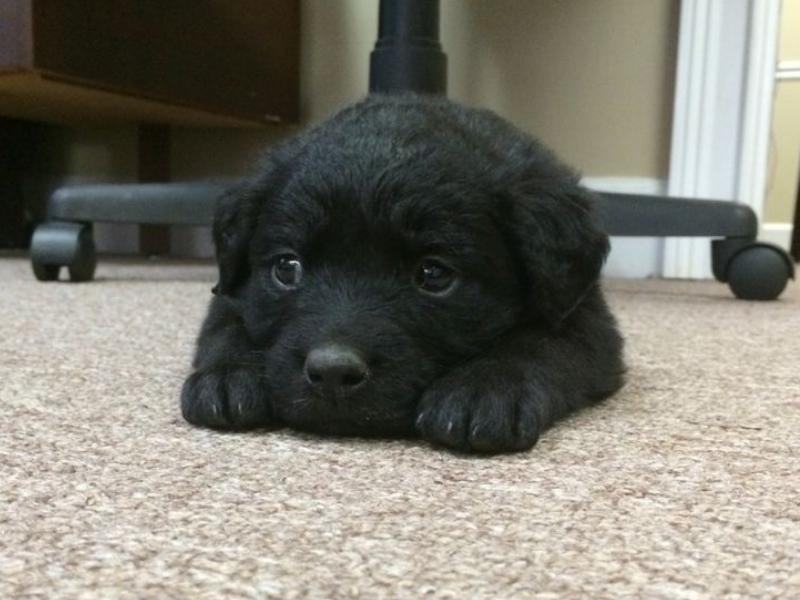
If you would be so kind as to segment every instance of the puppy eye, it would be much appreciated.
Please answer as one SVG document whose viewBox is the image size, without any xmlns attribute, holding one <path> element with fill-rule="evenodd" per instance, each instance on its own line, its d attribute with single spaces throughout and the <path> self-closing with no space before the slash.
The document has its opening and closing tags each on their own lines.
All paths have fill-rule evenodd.
<svg viewBox="0 0 800 600">
<path fill-rule="evenodd" d="M 450 290 L 456 279 L 456 273 L 449 267 L 437 260 L 433 259 L 425 259 L 420 265 L 415 275 L 415 283 L 420 289 L 432 294 L 443 294 Z"/>
<path fill-rule="evenodd" d="M 295 287 L 300 283 L 303 273 L 303 268 L 300 260 L 295 254 L 284 254 L 276 258 L 272 264 L 271 273 L 272 278 L 278 286 L 287 289 L 291 289 Z"/>
</svg>

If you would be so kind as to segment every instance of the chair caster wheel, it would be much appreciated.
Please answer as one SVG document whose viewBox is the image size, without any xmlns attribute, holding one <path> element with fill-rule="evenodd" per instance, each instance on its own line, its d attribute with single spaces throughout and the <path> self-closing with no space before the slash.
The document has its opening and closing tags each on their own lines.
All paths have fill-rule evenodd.
<svg viewBox="0 0 800 600">
<path fill-rule="evenodd" d="M 64 222 L 47 222 L 36 228 L 31 241 L 31 258 L 34 275 L 40 281 L 53 281 L 58 279 L 60 268 L 66 266 L 69 273 L 70 280 L 74 282 L 92 281 L 97 263 L 96 251 L 90 225 Z"/>
<path fill-rule="evenodd" d="M 756 242 L 745 246 L 732 256 L 728 262 L 726 273 L 729 286 L 737 298 L 748 300 L 773 300 L 779 297 L 784 290 L 790 278 L 794 278 L 794 267 L 791 258 L 779 247 L 769 244 Z"/>
<path fill-rule="evenodd" d="M 46 282 L 49 281 L 54 281 L 58 280 L 60 269 L 59 265 L 50 265 L 39 263 L 35 261 L 32 261 L 32 268 L 35 276 L 38 281 Z"/>
</svg>

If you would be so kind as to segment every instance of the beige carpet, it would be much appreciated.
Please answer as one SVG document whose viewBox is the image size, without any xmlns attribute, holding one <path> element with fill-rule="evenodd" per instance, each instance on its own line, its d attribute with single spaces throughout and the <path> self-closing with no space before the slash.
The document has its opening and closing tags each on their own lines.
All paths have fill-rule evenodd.
<svg viewBox="0 0 800 600">
<path fill-rule="evenodd" d="M 567 420 L 546 434 L 531 453 L 487 459 L 469 459 L 410 442 L 337 441 L 281 432 L 265 434 L 224 434 L 190 428 L 179 417 L 177 394 L 214 275 L 210 266 L 101 263 L 98 282 L 80 285 L 35 283 L 24 259 L 0 259 L 0 597 L 163 598 L 305 597 L 572 598 L 798 598 L 800 589 L 800 286 L 791 287 L 781 302 L 762 304 L 733 301 L 725 287 L 711 283 L 612 282 L 610 296 L 629 341 L 630 384 L 615 399 Z"/>
</svg>

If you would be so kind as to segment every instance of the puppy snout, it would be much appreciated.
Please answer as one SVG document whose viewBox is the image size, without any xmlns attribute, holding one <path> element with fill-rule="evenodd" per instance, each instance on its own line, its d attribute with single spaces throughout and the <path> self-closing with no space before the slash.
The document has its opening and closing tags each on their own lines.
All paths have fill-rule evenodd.
<svg viewBox="0 0 800 600">
<path fill-rule="evenodd" d="M 369 373 L 367 365 L 355 350 L 341 344 L 329 343 L 313 349 L 307 355 L 304 368 L 306 380 L 316 390 L 326 395 L 339 396 L 345 396 L 354 391 L 367 381 Z"/>
</svg>

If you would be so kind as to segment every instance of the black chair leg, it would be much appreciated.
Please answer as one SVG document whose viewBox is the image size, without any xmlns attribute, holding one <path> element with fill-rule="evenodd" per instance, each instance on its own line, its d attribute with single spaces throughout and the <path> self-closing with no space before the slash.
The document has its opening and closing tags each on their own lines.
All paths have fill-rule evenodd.
<svg viewBox="0 0 800 600">
<path fill-rule="evenodd" d="M 92 222 L 186 225 L 208 225 L 212 222 L 216 200 L 232 182 L 226 181 L 213 182 L 93 185 L 58 188 L 49 199 L 48 221 L 36 227 L 31 242 L 31 260 L 35 277 L 41 281 L 53 281 L 58 279 L 61 267 L 68 267 L 70 281 L 76 282 L 90 281 L 93 277 L 97 260 L 92 233 Z"/>
<path fill-rule="evenodd" d="M 379 27 L 378 38 L 370 58 L 369 91 L 386 93 L 408 91 L 433 94 L 445 94 L 447 85 L 446 73 L 447 60 L 439 41 L 439 24 L 440 6 L 439 0 L 381 0 L 379 7 Z"/>
<path fill-rule="evenodd" d="M 781 248 L 772 244 L 757 241 L 753 238 L 737 238 L 733 237 L 712 241 L 712 265 L 714 276 L 718 281 L 727 282 L 735 297 L 746 300 L 776 300 L 784 290 L 789 279 L 794 279 L 794 264 L 790 256 Z"/>
<path fill-rule="evenodd" d="M 758 222 L 755 213 L 746 205 L 723 201 L 670 198 L 656 196 L 610 193 L 600 193 L 597 207 L 607 232 L 613 236 L 702 237 L 722 238 L 712 240 L 712 268 L 716 280 L 728 283 L 736 297 L 749 300 L 774 300 L 781 294 L 789 280 L 794 278 L 794 264 L 790 256 L 782 249 L 774 245 L 756 241 Z"/>
<path fill-rule="evenodd" d="M 67 267 L 70 280 L 74 282 L 83 282 L 92 280 L 96 268 L 97 260 L 91 224 L 61 221 L 51 221 L 37 227 L 31 241 L 31 258 L 34 275 L 40 281 L 52 281 L 58 279 L 61 267 Z"/>
</svg>

